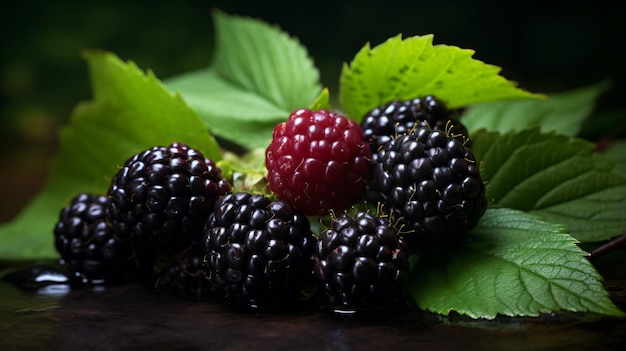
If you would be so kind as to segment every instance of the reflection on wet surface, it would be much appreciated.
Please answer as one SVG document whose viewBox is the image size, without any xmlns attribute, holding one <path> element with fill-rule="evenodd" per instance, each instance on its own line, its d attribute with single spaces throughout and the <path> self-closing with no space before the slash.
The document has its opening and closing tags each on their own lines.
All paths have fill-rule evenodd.
<svg viewBox="0 0 626 351">
<path fill-rule="evenodd" d="M 444 317 L 416 310 L 372 313 L 341 316 L 313 310 L 287 314 L 250 314 L 233 312 L 213 301 L 194 301 L 156 293 L 141 285 L 128 285 L 99 288 L 82 287 L 70 288 L 70 280 L 52 268 L 39 266 L 32 269 L 5 276 L 0 283 L 0 350 L 127 350 L 131 349 L 172 350 L 271 350 L 286 349 L 309 350 L 359 350 L 363 349 L 398 350 L 492 350 L 496 349 L 517 350 L 561 349 L 566 350 L 611 350 L 623 345 L 626 340 L 626 321 L 581 313 L 559 313 L 533 318 L 498 318 L 492 321 L 471 319 L 459 316 Z M 624 272 L 607 279 L 607 288 L 620 308 L 624 309 L 626 300 Z"/>
</svg>

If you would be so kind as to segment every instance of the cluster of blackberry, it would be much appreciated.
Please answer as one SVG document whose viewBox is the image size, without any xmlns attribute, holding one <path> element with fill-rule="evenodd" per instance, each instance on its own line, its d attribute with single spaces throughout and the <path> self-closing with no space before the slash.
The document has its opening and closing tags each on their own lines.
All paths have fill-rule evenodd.
<svg viewBox="0 0 626 351">
<path fill-rule="evenodd" d="M 448 109 L 445 103 L 432 95 L 405 101 L 393 101 L 369 111 L 359 125 L 342 116 L 325 110 L 315 111 L 304 109 L 294 111 L 286 122 L 279 124 L 274 130 L 272 142 L 265 152 L 270 188 L 276 195 L 307 214 L 325 215 L 342 212 L 363 198 L 370 201 L 372 193 L 382 213 L 395 220 L 391 224 L 366 212 L 358 212 L 353 218 L 346 215 L 332 218 L 332 224 L 319 236 L 315 254 L 315 273 L 332 304 L 344 307 L 372 307 L 397 295 L 407 268 L 404 258 L 409 254 L 434 255 L 463 243 L 467 232 L 476 226 L 486 209 L 485 187 L 481 178 L 477 162 L 469 148 L 468 130 L 459 122 L 456 111 Z"/>
<path fill-rule="evenodd" d="M 156 145 L 129 158 L 114 176 L 106 195 L 78 194 L 60 213 L 54 232 L 56 248 L 69 271 L 85 284 L 112 284 L 138 281 L 152 283 L 157 290 L 187 297 L 202 298 L 215 295 L 230 307 L 249 310 L 264 310 L 290 307 L 300 302 L 300 293 L 313 283 L 313 249 L 316 238 L 310 229 L 308 218 L 284 201 L 272 201 L 266 196 L 232 192 L 230 184 L 213 161 L 204 157 L 200 152 L 181 143 L 174 143 L 166 147 Z"/>
<path fill-rule="evenodd" d="M 197 249 L 201 242 L 204 224 L 219 196 L 230 192 L 230 186 L 213 161 L 204 157 L 202 153 L 184 144 L 176 142 L 166 146 L 155 146 L 130 157 L 113 177 L 106 195 L 78 194 L 61 212 L 54 231 L 56 249 L 69 270 L 84 282 L 91 284 L 105 284 L 135 281 L 156 281 L 159 288 L 176 288 L 177 292 L 186 294 L 192 291 L 203 293 L 209 290 L 198 272 L 198 259 L 202 260 L 203 256 Z"/>
<path fill-rule="evenodd" d="M 427 254 L 462 243 L 467 232 L 476 226 L 486 207 L 485 189 L 476 160 L 467 146 L 467 131 L 439 99 L 429 96 L 408 101 L 394 101 L 372 110 L 360 125 L 339 114 L 324 110 L 298 109 L 285 122 L 277 125 L 265 154 L 269 195 L 235 192 L 214 161 L 204 157 L 201 152 L 181 143 L 149 148 L 129 158 L 113 178 L 106 195 L 78 194 L 61 212 L 54 231 L 56 247 L 68 269 L 84 282 L 93 284 L 149 281 L 160 291 L 195 297 L 216 296 L 225 304 L 236 309 L 260 311 L 293 308 L 311 300 L 312 286 L 331 305 L 340 310 L 379 308 L 400 299 L 402 284 L 409 268 L 407 257 L 415 252 Z M 375 193 L 385 216 L 376 216 L 368 210 L 347 212 L 367 192 Z M 308 216 L 330 217 L 330 223 L 318 236 L 312 232 Z"/>
<path fill-rule="evenodd" d="M 359 126 L 342 116 L 325 110 L 315 111 L 301 109 L 293 112 L 288 120 L 275 128 L 272 142 L 265 153 L 270 189 L 279 197 L 307 214 L 324 215 L 330 210 L 339 213 L 361 199 L 382 204 L 382 208 L 402 229 L 398 235 L 412 252 L 431 253 L 462 243 L 466 232 L 475 227 L 486 209 L 485 187 L 479 171 L 479 166 L 469 147 L 469 136 L 466 127 L 459 121 L 457 111 L 449 109 L 444 102 L 432 95 L 405 101 L 395 100 L 373 109 L 366 114 Z"/>
</svg>

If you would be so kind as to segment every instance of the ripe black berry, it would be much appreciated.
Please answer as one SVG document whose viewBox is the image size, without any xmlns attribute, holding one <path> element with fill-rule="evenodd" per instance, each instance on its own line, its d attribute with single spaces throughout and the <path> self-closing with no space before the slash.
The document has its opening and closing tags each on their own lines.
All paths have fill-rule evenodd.
<svg viewBox="0 0 626 351">
<path fill-rule="evenodd" d="M 428 251 L 433 248 L 459 244 L 463 242 L 465 234 L 477 225 L 487 206 L 484 186 L 475 157 L 470 150 L 459 141 L 442 131 L 435 131 L 423 126 L 411 133 L 400 136 L 390 141 L 378 154 L 378 159 L 373 170 L 376 186 L 384 202 L 405 225 L 402 229 L 402 235 L 411 248 L 421 251 Z"/>
<path fill-rule="evenodd" d="M 55 248 L 59 252 L 63 264 L 84 283 L 97 284 L 104 284 L 121 282 L 138 273 L 138 267 L 134 259 L 134 255 L 129 242 L 118 236 L 108 220 L 108 210 L 110 201 L 106 196 L 86 194 L 83 193 L 75 196 L 69 205 L 62 209 L 54 229 Z"/>
<path fill-rule="evenodd" d="M 376 308 L 385 306 L 390 304 L 399 297 L 401 285 L 408 269 L 408 260 L 398 238 L 396 230 L 390 226 L 386 219 L 375 216 L 368 212 L 358 212 L 352 217 L 345 214 L 333 219 L 331 227 L 322 232 L 317 243 L 315 253 L 315 274 L 327 293 L 332 304 L 341 308 Z"/>
<path fill-rule="evenodd" d="M 206 275 L 221 292 L 225 304 L 236 309 L 269 310 L 293 307 L 298 303 L 301 290 L 309 283 L 312 276 L 312 257 L 315 238 L 311 231 L 308 219 L 286 202 L 281 200 L 273 201 L 262 195 L 255 195 L 241 192 L 220 197 L 207 223 L 207 237 L 205 249 Z"/>
<path fill-rule="evenodd" d="M 201 152 L 181 143 L 176 142 L 168 146 L 154 146 L 129 158 L 114 177 L 107 194 L 111 201 L 111 212 L 112 220 L 120 236 L 131 240 L 143 261 L 149 262 L 154 259 L 153 253 L 174 254 L 186 248 L 191 242 L 200 238 L 203 228 L 216 200 L 219 196 L 230 192 L 230 186 L 212 160 L 205 158 Z"/>
<path fill-rule="evenodd" d="M 198 299 L 205 298 L 211 295 L 214 289 L 205 275 L 204 266 L 204 250 L 199 243 L 198 243 L 177 254 L 167 261 L 166 266 L 159 272 L 155 284 L 156 291 L 165 292 L 185 298 L 193 298 Z"/>
</svg>

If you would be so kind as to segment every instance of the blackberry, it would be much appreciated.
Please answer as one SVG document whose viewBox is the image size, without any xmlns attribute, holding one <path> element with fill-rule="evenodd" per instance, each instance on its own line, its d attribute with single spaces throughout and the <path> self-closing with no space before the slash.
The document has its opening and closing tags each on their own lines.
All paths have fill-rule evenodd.
<svg viewBox="0 0 626 351">
<path fill-rule="evenodd" d="M 464 141 L 468 139 L 469 134 L 465 126 L 461 123 L 453 110 L 449 110 L 444 102 L 432 95 L 405 101 L 395 100 L 373 109 L 365 115 L 361 123 L 365 139 L 371 149 L 373 161 L 376 159 L 378 150 L 392 140 L 395 136 L 405 134 L 418 127 L 430 126 L 433 130 L 449 131 L 455 138 Z"/>
<path fill-rule="evenodd" d="M 459 244 L 463 242 L 466 233 L 477 225 L 487 206 L 485 189 L 476 160 L 472 152 L 459 141 L 442 131 L 434 131 L 423 126 L 411 133 L 400 136 L 390 141 L 378 154 L 378 159 L 373 170 L 376 186 L 385 204 L 404 225 L 402 235 L 411 248 L 429 251 L 434 248 Z"/>
<path fill-rule="evenodd" d="M 230 186 L 212 160 L 206 159 L 200 151 L 178 142 L 174 142 L 168 146 L 155 146 L 145 150 L 129 158 L 113 178 L 107 194 L 111 201 L 111 213 L 112 219 L 120 236 L 131 240 L 145 264 L 150 264 L 156 254 L 172 254 L 180 252 L 192 242 L 200 238 L 204 224 L 211 211 L 216 200 L 219 196 L 230 192 Z"/>
<path fill-rule="evenodd" d="M 291 113 L 287 121 L 279 124 L 274 128 L 272 141 L 266 150 L 266 162 L 268 187 L 278 198 L 286 201 L 306 215 L 325 216 L 331 210 L 338 212 L 348 209 L 357 198 L 361 196 L 367 183 L 371 153 L 364 140 L 362 131 L 357 123 L 343 116 L 326 110 L 314 111 L 307 109 L 300 109 Z"/>
<path fill-rule="evenodd" d="M 195 298 L 199 299 L 209 297 L 212 293 L 214 289 L 205 275 L 204 266 L 204 251 L 200 244 L 196 244 L 173 256 L 159 273 L 156 280 L 155 285 L 156 290 L 185 298 Z"/>
<path fill-rule="evenodd" d="M 337 311 L 344 309 L 352 310 L 367 309 L 374 309 L 388 306 L 399 299 L 401 291 L 401 286 L 408 270 L 408 259 L 398 237 L 397 232 L 389 223 L 387 219 L 375 216 L 368 212 L 359 211 L 353 216 L 344 214 L 337 218 L 333 218 L 331 226 L 322 232 L 317 243 L 315 251 L 315 275 L 321 283 L 330 299 L 331 303 Z"/>
<path fill-rule="evenodd" d="M 298 306 L 301 290 L 310 285 L 313 278 L 312 271 L 312 257 L 315 238 L 310 229 L 309 219 L 283 200 L 272 201 L 265 196 L 241 192 L 220 197 L 215 206 L 215 211 L 211 214 L 207 223 L 207 237 L 205 249 L 205 267 L 207 277 L 218 290 L 219 297 L 228 306 L 235 309 L 269 311 Z"/>
<path fill-rule="evenodd" d="M 108 208 L 111 201 L 106 196 L 82 193 L 75 196 L 69 205 L 63 208 L 60 212 L 58 220 L 54 228 L 54 245 L 61 257 L 61 261 L 68 269 L 72 273 L 84 283 L 95 284 L 101 284 L 118 283 L 128 279 L 139 272 L 130 243 L 117 235 L 108 220 Z"/>
</svg>

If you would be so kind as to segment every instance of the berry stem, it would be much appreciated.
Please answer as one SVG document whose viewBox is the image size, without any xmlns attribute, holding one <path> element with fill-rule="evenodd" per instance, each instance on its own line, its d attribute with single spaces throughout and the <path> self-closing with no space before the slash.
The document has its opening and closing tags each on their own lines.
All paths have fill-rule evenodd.
<svg viewBox="0 0 626 351">
<path fill-rule="evenodd" d="M 589 259 L 595 259 L 603 255 L 625 243 L 626 243 L 626 234 L 624 234 L 600 246 L 592 251 L 591 251 Z"/>
</svg>

